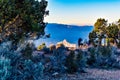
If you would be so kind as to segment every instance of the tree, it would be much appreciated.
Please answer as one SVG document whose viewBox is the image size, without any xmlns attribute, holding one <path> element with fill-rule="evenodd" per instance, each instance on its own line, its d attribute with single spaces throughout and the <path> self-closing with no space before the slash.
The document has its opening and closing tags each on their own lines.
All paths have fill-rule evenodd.
<svg viewBox="0 0 120 80">
<path fill-rule="evenodd" d="M 118 35 L 119 45 L 120 43 L 120 18 L 118 21 L 118 25 L 119 31 Z"/>
<path fill-rule="evenodd" d="M 118 30 L 119 28 L 118 37 L 118 45 L 117 45 L 119 49 L 120 47 L 120 18 L 118 21 Z"/>
<path fill-rule="evenodd" d="M 93 31 L 89 33 L 90 44 L 91 43 L 93 43 L 94 44 L 97 37 L 97 35 L 95 31 L 93 29 Z"/>
<path fill-rule="evenodd" d="M 106 32 L 107 20 L 100 18 L 98 19 L 97 20 L 97 21 L 94 25 L 94 30 L 97 34 L 97 36 L 99 40 L 98 43 L 99 41 L 99 45 L 101 45 L 101 41 L 103 37 L 104 39 Z"/>
<path fill-rule="evenodd" d="M 115 42 L 118 43 L 117 41 L 118 37 L 119 30 L 118 25 L 117 25 L 113 23 L 111 25 L 110 23 L 108 27 L 107 28 L 107 34 L 108 38 L 110 38 L 114 39 Z"/>
<path fill-rule="evenodd" d="M 120 19 L 117 21 L 119 30 L 120 30 Z"/>
<path fill-rule="evenodd" d="M 98 19 L 97 20 L 94 25 L 94 30 L 97 32 L 105 30 L 105 29 L 107 25 L 107 20 L 100 18 Z"/>
<path fill-rule="evenodd" d="M 44 29 L 46 25 L 43 21 L 44 21 L 44 17 L 49 14 L 49 11 L 46 11 L 46 9 L 48 2 L 45 0 L 37 1 L 39 0 L 0 0 L 0 38 L 1 42 L 8 41 L 8 40 L 13 41 L 13 45 L 14 44 L 18 43 L 21 38 L 29 38 L 38 37 L 36 38 L 43 36 L 45 34 Z"/>
<path fill-rule="evenodd" d="M 81 44 L 82 45 L 81 41 L 82 43 L 82 38 L 79 38 L 78 40 L 78 44 L 79 48 Z"/>
</svg>

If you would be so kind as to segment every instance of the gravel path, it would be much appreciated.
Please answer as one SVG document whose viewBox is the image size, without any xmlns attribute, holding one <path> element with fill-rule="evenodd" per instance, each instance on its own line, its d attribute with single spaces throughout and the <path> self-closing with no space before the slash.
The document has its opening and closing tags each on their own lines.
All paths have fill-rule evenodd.
<svg viewBox="0 0 120 80">
<path fill-rule="evenodd" d="M 48 79 L 48 78 L 45 80 L 120 80 L 120 70 L 114 70 L 116 69 L 112 70 L 114 69 L 111 70 L 99 69 L 86 69 L 87 73 L 82 73 L 68 74 L 64 74 L 56 78 L 51 77 L 51 78 Z"/>
</svg>

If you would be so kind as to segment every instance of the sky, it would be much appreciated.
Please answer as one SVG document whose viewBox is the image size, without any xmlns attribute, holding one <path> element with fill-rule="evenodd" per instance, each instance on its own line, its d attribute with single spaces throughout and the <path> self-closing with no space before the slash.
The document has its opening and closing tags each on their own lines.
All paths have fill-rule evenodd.
<svg viewBox="0 0 120 80">
<path fill-rule="evenodd" d="M 120 20 L 120 0 L 46 0 L 48 1 L 48 5 L 47 10 L 51 11 L 50 12 L 49 16 L 45 17 L 45 22 L 52 23 L 70 24 L 79 25 L 94 25 L 94 24 L 98 18 L 105 18 L 109 23 L 113 22 L 118 21 L 119 18 Z"/>
</svg>

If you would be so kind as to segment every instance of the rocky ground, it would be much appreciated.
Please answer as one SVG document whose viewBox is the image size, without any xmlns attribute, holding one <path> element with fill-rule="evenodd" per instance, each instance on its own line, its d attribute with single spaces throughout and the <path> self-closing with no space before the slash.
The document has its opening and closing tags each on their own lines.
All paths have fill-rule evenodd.
<svg viewBox="0 0 120 80">
<path fill-rule="evenodd" d="M 87 73 L 82 73 L 68 74 L 57 75 L 56 77 L 46 77 L 48 76 L 44 77 L 47 78 L 43 80 L 120 80 L 120 70 L 116 69 L 112 69 L 108 70 L 104 69 L 94 69 L 88 68 L 86 69 Z"/>
</svg>

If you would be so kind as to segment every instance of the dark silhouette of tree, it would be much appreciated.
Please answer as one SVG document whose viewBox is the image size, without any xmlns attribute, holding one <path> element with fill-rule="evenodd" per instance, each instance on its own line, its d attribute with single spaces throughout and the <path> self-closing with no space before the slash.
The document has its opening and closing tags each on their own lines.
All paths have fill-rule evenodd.
<svg viewBox="0 0 120 80">
<path fill-rule="evenodd" d="M 78 46 L 82 45 L 82 38 L 79 38 L 78 41 Z"/>
<path fill-rule="evenodd" d="M 46 9 L 48 2 L 45 0 L 37 1 L 39 0 L 0 0 L 0 41 L 2 42 L 10 40 L 16 43 L 22 38 L 32 38 L 36 37 L 37 38 L 43 36 L 45 34 L 44 29 L 46 25 L 44 22 L 44 17 L 49 14 L 49 11 L 46 11 Z"/>
<path fill-rule="evenodd" d="M 93 43 L 94 44 L 97 37 L 97 35 L 95 31 L 93 31 L 89 33 L 89 37 L 90 43 Z"/>
</svg>

